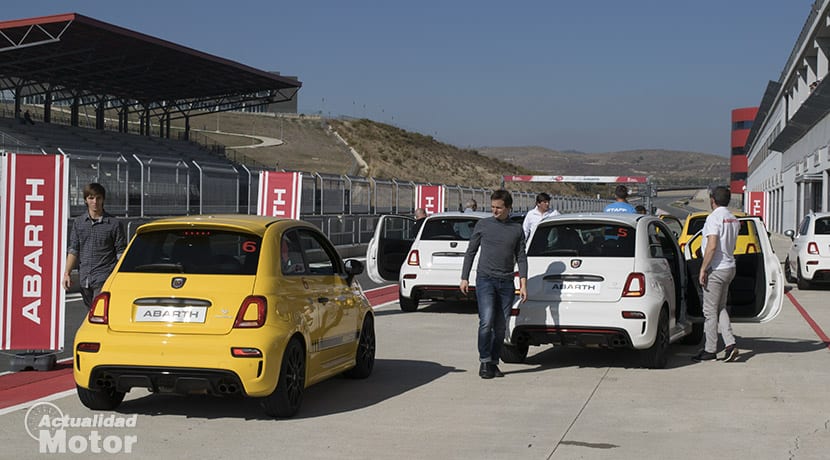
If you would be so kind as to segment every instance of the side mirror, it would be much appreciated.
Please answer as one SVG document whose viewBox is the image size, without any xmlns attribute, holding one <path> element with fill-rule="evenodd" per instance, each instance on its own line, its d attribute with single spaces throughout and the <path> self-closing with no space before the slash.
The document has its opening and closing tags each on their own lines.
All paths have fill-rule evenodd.
<svg viewBox="0 0 830 460">
<path fill-rule="evenodd" d="M 794 239 L 795 232 L 791 229 L 789 229 L 784 232 L 784 235 L 788 237 L 792 240 Z"/>
<path fill-rule="evenodd" d="M 365 268 L 363 263 L 361 261 L 354 259 L 349 259 L 344 262 L 345 273 L 346 272 L 349 284 L 354 277 L 363 273 Z"/>
</svg>

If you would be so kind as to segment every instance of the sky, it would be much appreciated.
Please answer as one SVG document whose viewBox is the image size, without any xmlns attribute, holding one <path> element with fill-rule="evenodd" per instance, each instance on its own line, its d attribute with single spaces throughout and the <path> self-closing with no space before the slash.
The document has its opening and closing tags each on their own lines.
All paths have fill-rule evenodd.
<svg viewBox="0 0 830 460">
<path fill-rule="evenodd" d="M 758 105 L 769 80 L 778 81 L 814 0 L 532 0 L 511 2 L 483 0 L 350 1 L 216 0 L 145 0 L 130 2 L 107 0 L 28 0 L 3 3 L 0 21 L 74 12 L 260 69 L 298 77 L 302 84 L 298 100 L 300 112 L 369 118 L 428 135 L 460 147 L 535 146 L 592 153 L 639 149 L 667 149 L 729 155 L 731 109 Z"/>
</svg>

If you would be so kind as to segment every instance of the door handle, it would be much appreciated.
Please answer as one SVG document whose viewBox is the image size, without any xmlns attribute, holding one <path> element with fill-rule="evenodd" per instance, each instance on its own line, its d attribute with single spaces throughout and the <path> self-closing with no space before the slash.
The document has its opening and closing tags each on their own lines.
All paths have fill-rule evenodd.
<svg viewBox="0 0 830 460">
<path fill-rule="evenodd" d="M 328 303 L 329 302 L 329 298 L 325 297 L 319 297 L 317 300 L 319 303 L 324 304 Z"/>
</svg>

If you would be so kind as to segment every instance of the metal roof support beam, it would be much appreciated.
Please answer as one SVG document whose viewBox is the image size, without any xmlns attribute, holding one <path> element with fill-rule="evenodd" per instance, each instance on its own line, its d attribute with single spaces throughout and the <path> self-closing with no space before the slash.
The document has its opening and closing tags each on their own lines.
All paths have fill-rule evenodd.
<svg viewBox="0 0 830 460">
<path fill-rule="evenodd" d="M 50 87 L 46 92 L 43 111 L 43 119 L 44 123 L 51 123 L 52 96 L 52 92 Z"/>
</svg>

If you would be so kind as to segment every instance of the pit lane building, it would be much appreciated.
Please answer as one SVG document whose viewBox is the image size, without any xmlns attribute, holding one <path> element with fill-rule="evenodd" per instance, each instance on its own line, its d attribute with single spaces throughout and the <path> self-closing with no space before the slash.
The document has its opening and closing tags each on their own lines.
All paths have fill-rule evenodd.
<svg viewBox="0 0 830 460">
<path fill-rule="evenodd" d="M 766 198 L 766 222 L 769 229 L 780 233 L 788 229 L 795 229 L 804 215 L 811 211 L 830 211 L 830 159 L 828 153 L 830 142 L 830 53 L 830 0 L 816 0 L 812 6 L 802 30 L 778 80 L 769 82 L 760 104 L 746 144 L 748 167 L 746 191 L 764 191 Z"/>
</svg>

